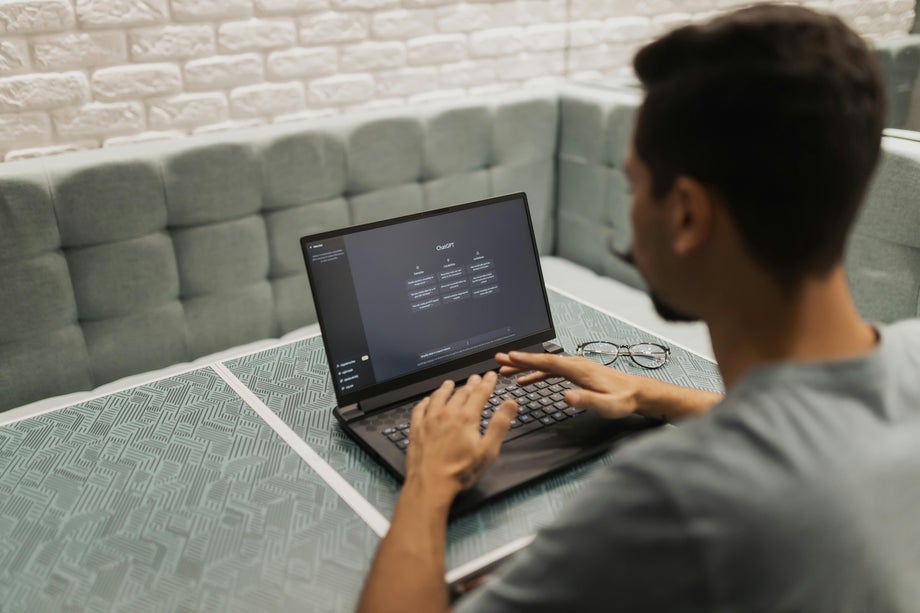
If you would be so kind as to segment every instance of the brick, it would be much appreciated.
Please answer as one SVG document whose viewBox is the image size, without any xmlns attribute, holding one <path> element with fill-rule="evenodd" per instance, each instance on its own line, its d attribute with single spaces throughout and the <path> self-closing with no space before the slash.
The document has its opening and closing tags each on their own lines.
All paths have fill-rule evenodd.
<svg viewBox="0 0 920 613">
<path fill-rule="evenodd" d="M 333 10 L 343 11 L 354 10 L 368 10 L 368 11 L 392 8 L 399 6 L 399 0 L 331 0 Z"/>
<path fill-rule="evenodd" d="M 463 89 L 454 89 L 452 90 L 440 90 L 422 93 L 409 97 L 408 102 L 411 104 L 420 104 L 460 99 L 466 97 L 466 91 Z"/>
<path fill-rule="evenodd" d="M 395 71 L 382 72 L 376 75 L 376 92 L 378 97 L 385 97 L 406 96 L 433 90 L 438 87 L 438 69 L 433 67 L 423 68 L 405 68 Z"/>
<path fill-rule="evenodd" d="M 523 28 L 499 28 L 473 33 L 470 38 L 470 44 L 473 54 L 480 57 L 506 55 L 517 53 L 523 50 Z"/>
<path fill-rule="evenodd" d="M 361 72 L 392 68 L 397 68 L 404 65 L 406 61 L 406 50 L 403 44 L 396 42 L 365 42 L 360 44 L 344 47 L 341 53 L 340 66 L 343 71 L 350 72 Z"/>
<path fill-rule="evenodd" d="M 663 33 L 683 26 L 691 23 L 691 16 L 686 13 L 670 13 L 668 14 L 655 16 L 652 20 L 654 24 L 658 27 L 659 31 Z"/>
<path fill-rule="evenodd" d="M 305 93 L 303 84 L 299 82 L 289 82 L 287 83 L 264 83 L 236 88 L 230 94 L 231 115 L 236 118 L 262 116 L 268 116 L 300 110 L 305 106 Z"/>
<path fill-rule="evenodd" d="M 409 9 L 420 8 L 437 6 L 449 4 L 454 4 L 457 0 L 402 0 L 402 7 Z"/>
<path fill-rule="evenodd" d="M 565 48 L 567 43 L 567 26 L 564 24 L 544 24 L 526 27 L 522 35 L 522 41 L 525 49 L 532 51 L 539 51 L 560 50 Z"/>
<path fill-rule="evenodd" d="M 510 79 L 519 80 L 531 79 L 549 74 L 562 74 L 565 70 L 565 55 L 560 51 L 555 52 L 527 53 L 509 57 L 504 57 L 494 60 L 494 66 L 495 70 L 502 80 Z"/>
<path fill-rule="evenodd" d="M 157 130 L 203 125 L 226 120 L 228 116 L 228 103 L 226 97 L 220 93 L 202 93 L 198 94 L 183 94 L 178 96 L 148 102 L 150 128 Z"/>
<path fill-rule="evenodd" d="M 121 27 L 165 23 L 169 16 L 167 0 L 76 0 L 76 13 L 80 26 L 84 28 L 100 28 Z"/>
<path fill-rule="evenodd" d="M 141 133 L 124 136 L 120 136 L 108 138 L 103 141 L 102 146 L 105 147 L 126 145 L 168 140 L 176 140 L 187 135 L 181 131 L 146 131 Z"/>
<path fill-rule="evenodd" d="M 145 127 L 145 116 L 143 104 L 136 102 L 105 103 L 94 102 L 78 107 L 56 110 L 52 114 L 57 134 L 66 138 L 86 136 L 112 135 L 117 134 L 143 131 Z"/>
<path fill-rule="evenodd" d="M 0 79 L 0 112 L 7 112 L 25 110 L 39 110 L 83 103 L 89 99 L 89 86 L 85 75 L 79 72 L 33 74 Z"/>
<path fill-rule="evenodd" d="M 468 92 L 470 96 L 489 96 L 502 93 L 514 91 L 520 89 L 520 84 L 513 82 L 505 82 L 503 83 L 496 83 L 470 88 Z"/>
<path fill-rule="evenodd" d="M 241 55 L 217 56 L 189 61 L 184 68 L 186 88 L 192 91 L 221 89 L 229 87 L 260 82 L 264 80 L 263 60 L 259 54 L 242 54 Z"/>
<path fill-rule="evenodd" d="M 391 38 L 404 40 L 410 38 L 425 35 L 435 31 L 435 11 L 426 9 L 418 9 L 410 11 L 403 10 L 393 11 L 385 11 L 374 14 L 371 29 L 372 34 L 377 38 L 389 39 Z"/>
<path fill-rule="evenodd" d="M 272 119 L 272 123 L 282 123 L 304 121 L 309 121 L 317 119 L 333 117 L 339 115 L 338 109 L 333 108 L 326 108 L 322 109 L 313 109 L 305 110 L 294 113 L 281 115 L 277 116 Z"/>
<path fill-rule="evenodd" d="M 466 59 L 468 52 L 468 44 L 467 37 L 462 34 L 446 34 L 429 36 L 412 39 L 407 43 L 408 63 L 413 65 L 434 64 L 441 64 Z"/>
<path fill-rule="evenodd" d="M 266 50 L 292 46 L 296 43 L 297 35 L 295 25 L 292 20 L 276 20 L 252 19 L 250 20 L 224 23 L 219 27 L 218 34 L 219 45 L 223 51 L 236 52 L 255 50 Z"/>
<path fill-rule="evenodd" d="M 446 33 L 455 32 L 473 32 L 495 27 L 491 5 L 483 4 L 456 4 L 438 9 L 437 25 L 439 30 Z"/>
<path fill-rule="evenodd" d="M 378 98 L 364 103 L 345 106 L 343 110 L 346 113 L 364 113 L 389 109 L 405 106 L 406 102 L 405 98 L 388 98 L 382 99 Z"/>
<path fill-rule="evenodd" d="M 5 40 L 0 40 L 0 75 L 8 75 L 26 72 L 29 68 L 29 59 L 28 46 L 24 40 L 10 39 Z"/>
<path fill-rule="evenodd" d="M 13 150 L 6 153 L 4 161 L 9 162 L 74 152 L 98 148 L 98 142 L 91 140 L 81 140 L 79 141 L 70 143 L 41 147 Z"/>
<path fill-rule="evenodd" d="M 490 60 L 476 60 L 444 65 L 440 67 L 440 77 L 439 82 L 442 87 L 448 88 L 471 87 L 494 81 L 498 78 L 494 67 L 494 63 Z"/>
<path fill-rule="evenodd" d="M 127 46 L 125 33 L 117 32 L 92 32 L 86 33 L 71 32 L 62 34 L 32 39 L 32 51 L 35 67 L 43 69 L 56 69 L 100 66 L 127 62 Z"/>
<path fill-rule="evenodd" d="M 255 9 L 259 14 L 272 15 L 288 15 L 325 10 L 329 8 L 330 4 L 329 0 L 255 0 Z"/>
<path fill-rule="evenodd" d="M 73 27 L 75 23 L 75 17 L 71 3 L 67 0 L 4 0 L 0 5 L 0 34 L 12 34 L 46 32 L 61 30 Z"/>
<path fill-rule="evenodd" d="M 6 114 L 0 115 L 0 141 L 3 147 L 18 147 L 39 145 L 51 142 L 51 122 L 47 113 L 26 113 Z"/>
<path fill-rule="evenodd" d="M 193 134 L 202 134 L 220 132 L 255 127 L 263 125 L 266 123 L 263 119 L 256 118 L 245 120 L 233 120 L 220 122 L 197 127 L 193 130 Z"/>
<path fill-rule="evenodd" d="M 332 74 L 337 71 L 338 63 L 338 50 L 333 47 L 317 47 L 308 49 L 298 48 L 273 52 L 268 57 L 266 63 L 269 77 L 273 79 L 288 79 L 307 78 Z"/>
<path fill-rule="evenodd" d="M 617 63 L 608 49 L 607 45 L 603 44 L 592 47 L 587 47 L 569 50 L 569 70 L 573 72 L 577 71 L 596 70 L 602 70 L 608 68 Z"/>
<path fill-rule="evenodd" d="M 190 25 L 188 26 L 173 26 L 136 30 L 129 32 L 129 46 L 131 57 L 134 61 L 154 61 L 191 58 L 198 56 L 207 56 L 216 54 L 215 36 L 211 27 L 204 25 Z"/>
<path fill-rule="evenodd" d="M 182 78 L 178 67 L 173 64 L 146 64 L 122 66 L 100 69 L 93 73 L 91 83 L 94 96 L 97 100 L 110 101 L 141 98 L 157 95 L 162 95 L 178 93 L 182 88 Z"/>
<path fill-rule="evenodd" d="M 354 75 L 338 75 L 314 80 L 309 85 L 309 100 L 311 104 L 319 105 L 363 102 L 372 98 L 374 93 L 374 82 L 372 76 L 365 74 L 356 74 Z"/>
<path fill-rule="evenodd" d="M 653 27 L 652 21 L 647 17 L 622 17 L 618 18 L 608 19 L 604 22 L 603 37 L 605 41 L 616 43 L 648 39 L 651 35 Z"/>
<path fill-rule="evenodd" d="M 361 13 L 339 13 L 328 12 L 301 17 L 299 35 L 301 46 L 312 46 L 318 44 L 357 41 L 365 40 L 368 36 L 370 19 L 368 15 Z"/>
<path fill-rule="evenodd" d="M 173 21 L 202 21 L 216 19 L 223 20 L 244 17 L 250 17 L 253 13 L 251 0 L 171 0 L 170 4 Z"/>
<path fill-rule="evenodd" d="M 604 23 L 600 21 L 594 21 L 582 21 L 569 24 L 569 40 L 570 47 L 583 47 L 596 45 L 604 41 Z"/>
<path fill-rule="evenodd" d="M 493 23 L 493 27 L 508 27 L 544 23 L 559 23 L 571 21 L 576 19 L 567 13 L 565 0 L 527 0 L 522 2 L 509 2 L 495 3 L 490 6 Z M 596 17 L 596 13 L 590 17 Z"/>
</svg>

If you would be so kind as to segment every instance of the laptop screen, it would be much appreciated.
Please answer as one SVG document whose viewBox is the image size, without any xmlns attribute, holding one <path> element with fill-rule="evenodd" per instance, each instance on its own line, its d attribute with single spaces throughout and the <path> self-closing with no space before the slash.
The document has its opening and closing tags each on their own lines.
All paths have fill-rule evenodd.
<svg viewBox="0 0 920 613">
<path fill-rule="evenodd" d="M 399 387 L 385 383 L 409 382 L 448 371 L 458 366 L 486 358 L 516 342 L 553 331 L 525 196 L 521 193 L 382 222 L 304 237 L 301 242 L 336 392 L 341 403 Z"/>
</svg>

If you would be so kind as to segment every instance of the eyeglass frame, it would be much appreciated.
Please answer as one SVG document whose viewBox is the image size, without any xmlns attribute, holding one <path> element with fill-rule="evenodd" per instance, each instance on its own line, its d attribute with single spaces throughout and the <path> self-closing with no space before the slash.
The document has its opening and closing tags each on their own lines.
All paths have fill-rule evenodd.
<svg viewBox="0 0 920 613">
<path fill-rule="evenodd" d="M 597 343 L 603 343 L 617 347 L 617 354 L 608 362 L 602 363 L 606 366 L 613 364 L 622 353 L 621 350 L 625 349 L 628 356 L 636 365 L 649 370 L 656 370 L 661 368 L 669 362 L 672 350 L 668 347 L 655 342 L 644 342 L 634 343 L 630 345 L 621 345 L 612 341 L 594 340 L 579 343 L 576 347 L 575 354 L 585 357 L 583 351 L 585 346 Z M 651 345 L 663 349 L 665 353 L 665 360 L 656 366 L 650 366 L 643 364 L 637 360 L 630 350 L 633 347 L 638 345 Z"/>
</svg>

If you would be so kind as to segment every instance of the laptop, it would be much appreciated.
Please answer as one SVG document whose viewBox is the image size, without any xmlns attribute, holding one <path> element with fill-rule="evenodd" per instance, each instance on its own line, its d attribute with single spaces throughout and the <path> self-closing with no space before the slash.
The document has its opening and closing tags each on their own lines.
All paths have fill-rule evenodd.
<svg viewBox="0 0 920 613">
<path fill-rule="evenodd" d="M 399 480 L 404 479 L 411 407 L 449 378 L 461 384 L 472 374 L 498 368 L 493 354 L 510 350 L 561 353 L 563 349 L 553 341 L 556 335 L 543 280 L 526 194 L 517 193 L 302 237 L 301 243 L 337 403 L 332 413 L 346 433 Z M 458 495 L 451 509 L 452 517 L 472 509 L 490 499 L 609 450 L 618 440 L 657 423 L 638 416 L 611 421 L 566 405 L 563 395 L 571 383 L 557 377 L 524 387 L 511 378 L 500 376 L 494 394 L 483 407 L 481 430 L 487 425 L 493 408 L 509 397 L 519 402 L 518 414 L 504 442 L 498 458 L 474 488 Z"/>
</svg>

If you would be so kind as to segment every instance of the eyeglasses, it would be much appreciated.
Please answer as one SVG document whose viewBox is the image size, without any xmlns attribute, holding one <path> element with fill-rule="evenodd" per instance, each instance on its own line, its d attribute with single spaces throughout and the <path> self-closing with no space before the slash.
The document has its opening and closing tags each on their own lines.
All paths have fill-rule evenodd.
<svg viewBox="0 0 920 613">
<path fill-rule="evenodd" d="M 576 349 L 577 354 L 605 365 L 611 364 L 621 355 L 628 355 L 637 365 L 649 369 L 655 369 L 660 368 L 668 362 L 671 352 L 669 348 L 655 343 L 641 343 L 630 345 L 620 345 L 606 341 L 590 341 L 579 344 Z"/>
</svg>

